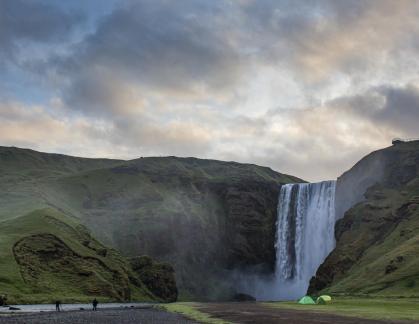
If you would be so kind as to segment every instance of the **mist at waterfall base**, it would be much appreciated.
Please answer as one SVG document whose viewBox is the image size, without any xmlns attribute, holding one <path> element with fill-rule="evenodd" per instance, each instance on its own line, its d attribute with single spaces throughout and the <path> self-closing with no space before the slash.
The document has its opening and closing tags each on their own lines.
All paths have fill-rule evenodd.
<svg viewBox="0 0 419 324">
<path fill-rule="evenodd" d="M 335 246 L 334 228 L 336 219 L 335 212 L 335 197 L 336 181 L 324 181 L 317 183 L 287 184 L 281 187 L 278 204 L 276 243 L 276 263 L 274 275 L 264 277 L 246 274 L 240 281 L 242 290 L 254 296 L 259 300 L 292 300 L 300 298 L 306 294 L 310 279 L 314 276 L 318 268 Z"/>
</svg>

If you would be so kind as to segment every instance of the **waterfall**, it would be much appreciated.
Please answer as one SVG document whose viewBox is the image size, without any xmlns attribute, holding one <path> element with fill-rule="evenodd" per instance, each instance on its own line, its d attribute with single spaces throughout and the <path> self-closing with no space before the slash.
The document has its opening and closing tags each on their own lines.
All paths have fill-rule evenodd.
<svg viewBox="0 0 419 324">
<path fill-rule="evenodd" d="M 333 249 L 335 245 L 334 231 L 335 219 L 335 181 L 325 181 L 318 183 L 288 184 L 281 187 L 278 206 L 276 249 L 276 256 L 275 285 L 273 297 L 277 299 L 294 299 L 302 296 L 306 293 L 310 279 L 327 256 Z"/>
</svg>

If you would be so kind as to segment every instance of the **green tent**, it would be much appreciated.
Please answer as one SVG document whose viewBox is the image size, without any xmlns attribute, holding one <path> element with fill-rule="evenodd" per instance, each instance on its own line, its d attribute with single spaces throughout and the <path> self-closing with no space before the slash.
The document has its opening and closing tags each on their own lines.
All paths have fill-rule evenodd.
<svg viewBox="0 0 419 324">
<path fill-rule="evenodd" d="M 329 296 L 327 295 L 323 295 L 319 297 L 318 297 L 316 301 L 317 304 L 323 304 L 323 305 L 331 302 L 332 300 L 333 299 Z"/>
<path fill-rule="evenodd" d="M 301 298 L 298 302 L 300 304 L 305 304 L 303 305 L 311 304 L 315 304 L 314 300 L 309 296 L 305 296 Z"/>
</svg>

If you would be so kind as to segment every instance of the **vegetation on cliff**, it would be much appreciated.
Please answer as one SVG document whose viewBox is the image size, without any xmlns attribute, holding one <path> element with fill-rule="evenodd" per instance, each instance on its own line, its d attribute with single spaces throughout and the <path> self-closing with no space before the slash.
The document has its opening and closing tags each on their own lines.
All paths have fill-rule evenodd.
<svg viewBox="0 0 419 324">
<path fill-rule="evenodd" d="M 374 153 L 362 160 L 340 180 L 342 186 L 352 183 L 358 183 L 365 186 L 365 181 L 360 181 L 372 176 L 369 172 L 371 164 L 380 167 L 374 171 L 380 176 L 375 177 L 374 184 L 369 183 L 363 200 L 348 210 L 343 217 L 336 225 L 336 247 L 319 269 L 310 283 L 309 294 L 319 291 L 337 294 L 371 294 L 387 296 L 419 296 L 419 221 L 419 141 L 407 143 L 402 143 Z M 347 190 L 361 190 L 353 187 Z M 367 174 L 362 173 L 363 168 Z"/>
<path fill-rule="evenodd" d="M 22 217 L 33 218 L 33 211 L 49 208 L 91 231 L 93 237 L 127 257 L 148 255 L 160 262 L 167 262 L 173 266 L 181 298 L 224 299 L 234 295 L 234 274 L 240 271 L 272 272 L 275 262 L 275 229 L 277 200 L 280 184 L 301 181 L 297 178 L 277 173 L 268 168 L 247 164 L 190 158 L 145 158 L 129 161 L 98 159 L 87 159 L 42 153 L 24 149 L 0 147 L 0 221 L 9 222 L 22 229 L 21 235 L 15 236 L 15 228 L 9 232 L 13 239 L 0 242 L 0 251 L 11 251 L 14 244 L 25 236 L 36 234 L 51 234 L 56 236 L 35 236 L 21 242 L 20 252 L 35 240 L 43 244 L 47 238 L 55 246 L 60 246 L 60 254 L 71 255 L 71 267 L 81 268 L 78 250 L 69 251 L 70 244 L 51 231 L 42 231 L 40 227 L 33 231 L 18 225 Z M 10 287 L 16 278 L 6 273 L 3 277 Z M 8 259 L 9 266 L 17 267 L 19 259 Z M 40 262 L 43 257 L 37 254 L 30 256 L 35 262 Z M 149 290 L 159 293 L 154 287 L 149 286 Z M 47 275 L 44 269 L 37 276 Z M 38 251 L 50 249 L 46 245 Z M 141 296 L 146 297 L 145 291 Z"/>
<path fill-rule="evenodd" d="M 142 256 L 140 257 L 132 258 L 130 261 L 133 269 L 138 275 L 142 283 L 156 296 L 168 302 L 173 302 L 177 300 L 178 292 L 173 268 L 169 263 L 155 262 L 150 256 Z"/>
<path fill-rule="evenodd" d="M 125 258 L 118 251 L 106 247 L 93 238 L 88 230 L 76 221 L 58 211 L 49 208 L 34 211 L 22 216 L 0 222 L 0 291 L 8 296 L 8 303 L 37 302 L 52 302 L 57 299 L 64 302 L 77 301 L 90 301 L 94 296 L 104 300 L 126 301 L 131 300 L 147 300 L 152 301 L 165 300 L 154 295 L 144 284 Z"/>
</svg>

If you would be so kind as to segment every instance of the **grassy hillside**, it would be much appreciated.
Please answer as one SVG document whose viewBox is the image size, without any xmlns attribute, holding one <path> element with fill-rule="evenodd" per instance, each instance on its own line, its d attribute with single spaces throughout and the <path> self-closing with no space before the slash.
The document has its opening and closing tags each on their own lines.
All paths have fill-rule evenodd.
<svg viewBox="0 0 419 324">
<path fill-rule="evenodd" d="M 103 167 L 112 166 L 120 163 L 122 161 L 102 159 L 87 159 L 55 154 L 42 153 L 31 150 L 12 147 L 0 147 L 0 219 L 10 218 L 22 215 L 35 209 L 44 207 L 50 204 L 54 204 L 54 198 L 46 196 L 45 190 L 48 188 L 51 182 L 61 177 Z"/>
<path fill-rule="evenodd" d="M 365 195 L 365 200 L 360 202 L 346 212 L 344 218 L 339 221 L 336 226 L 337 246 L 317 272 L 316 277 L 312 279 L 310 288 L 311 292 L 322 290 L 334 294 L 370 294 L 384 296 L 419 296 L 419 228 L 419 142 L 413 142 L 394 146 L 372 154 L 366 162 L 361 160 L 356 167 L 358 176 L 364 163 L 368 163 L 376 156 L 380 157 L 382 167 L 381 176 L 375 184 L 369 187 Z M 351 177 L 351 169 L 346 176 Z"/>
<path fill-rule="evenodd" d="M 70 219 L 61 213 L 52 209 L 41 209 L 22 216 L 0 222 L 0 293 L 8 295 L 8 302 L 52 302 L 56 299 L 64 301 L 89 301 L 94 296 L 106 300 L 159 300 L 146 287 L 132 269 L 128 261 L 115 250 L 105 247 L 92 237 L 85 227 Z"/>
<path fill-rule="evenodd" d="M 70 221 L 83 224 L 102 242 L 116 249 L 124 256 L 133 257 L 146 254 L 160 261 L 168 262 L 174 266 L 182 298 L 223 299 L 234 293 L 233 275 L 239 271 L 272 272 L 275 260 L 274 242 L 277 200 L 280 184 L 301 181 L 297 178 L 277 173 L 270 169 L 253 165 L 191 158 L 144 158 L 128 161 L 86 159 L 48 154 L 14 148 L 0 148 L 0 220 L 14 222 L 36 210 L 50 208 L 60 213 Z M 10 249 L 10 243 L 0 245 L 0 249 Z"/>
</svg>

